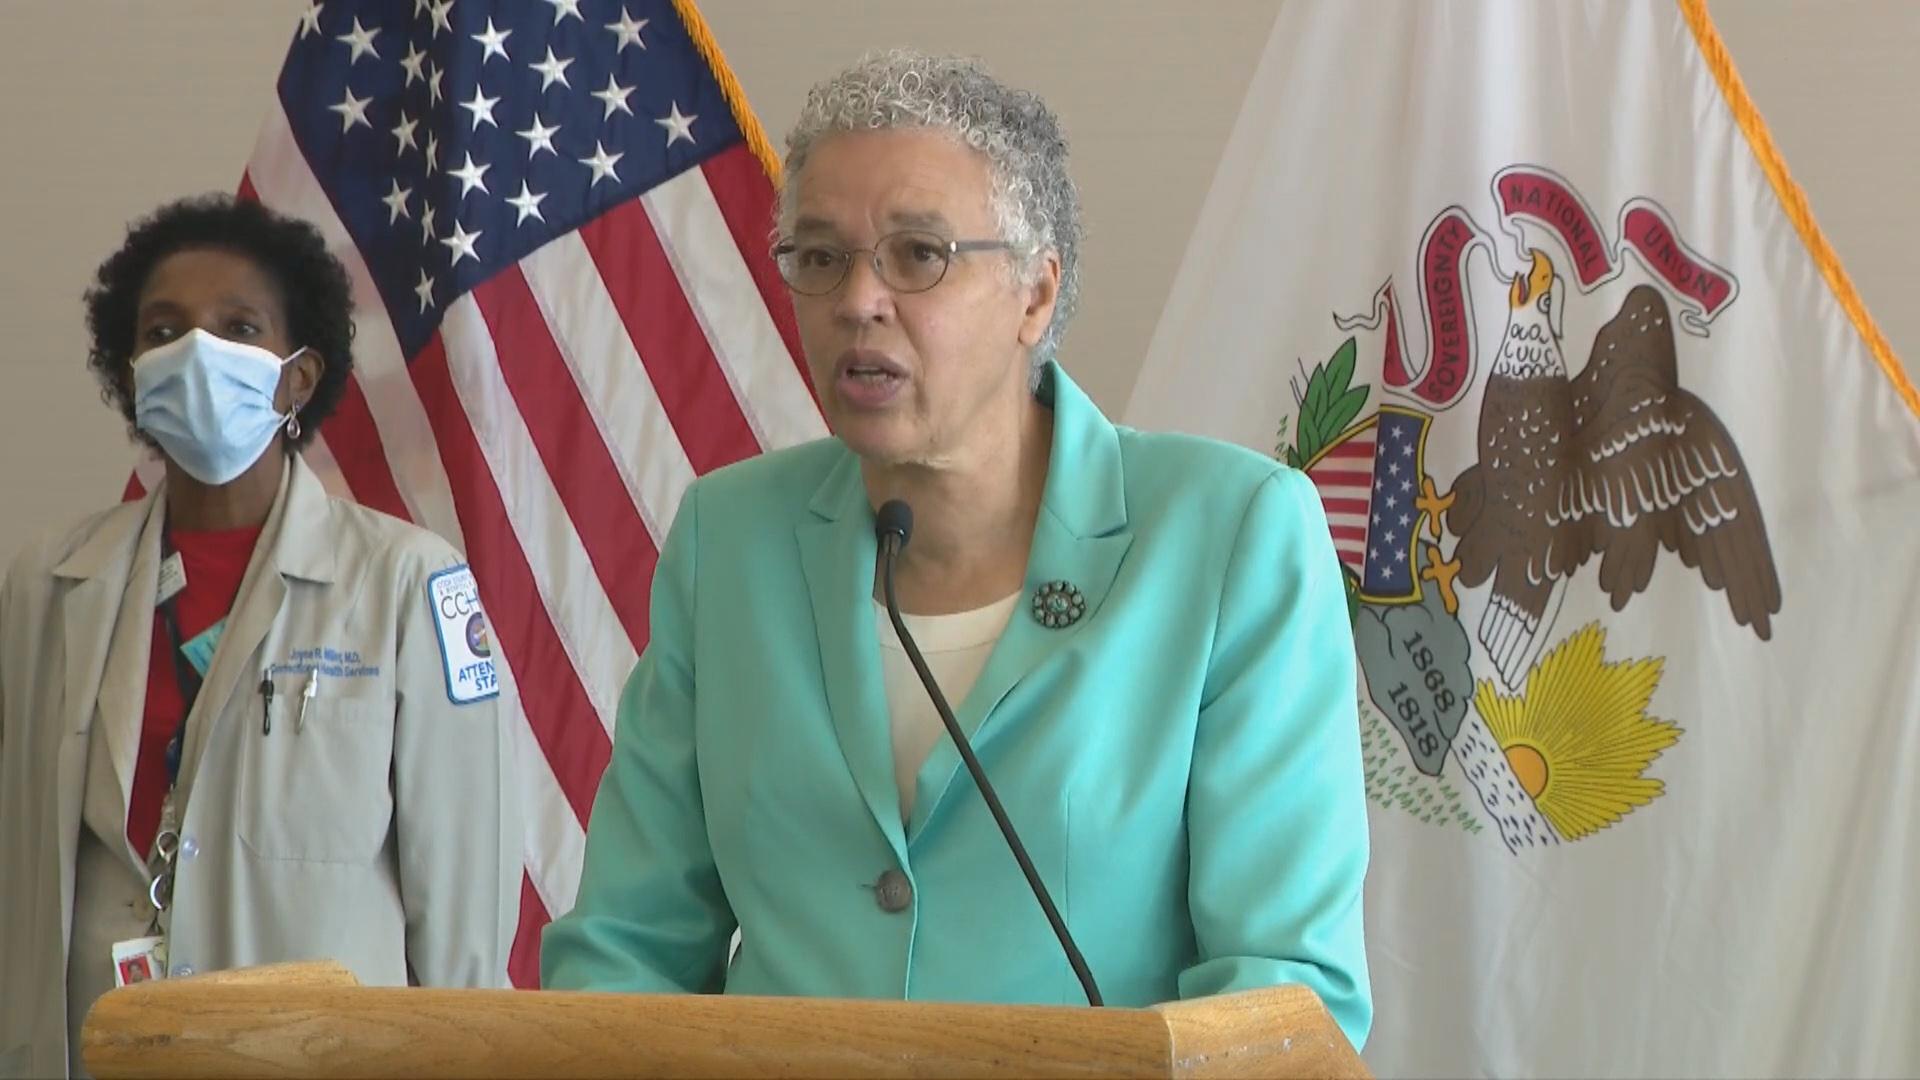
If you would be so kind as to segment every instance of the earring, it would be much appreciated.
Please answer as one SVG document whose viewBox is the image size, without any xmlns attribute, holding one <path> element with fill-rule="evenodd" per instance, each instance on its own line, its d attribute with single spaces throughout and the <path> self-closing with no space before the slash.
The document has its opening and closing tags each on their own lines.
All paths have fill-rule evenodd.
<svg viewBox="0 0 1920 1080">
<path fill-rule="evenodd" d="M 285 425 L 286 437 L 290 440 L 298 440 L 302 431 L 297 409 L 290 415 Z"/>
</svg>

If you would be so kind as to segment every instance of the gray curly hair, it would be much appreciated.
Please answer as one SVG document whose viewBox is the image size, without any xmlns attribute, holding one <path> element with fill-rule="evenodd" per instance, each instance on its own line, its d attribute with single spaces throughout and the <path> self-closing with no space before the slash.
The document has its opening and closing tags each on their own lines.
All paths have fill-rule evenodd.
<svg viewBox="0 0 1920 1080">
<path fill-rule="evenodd" d="M 927 55 L 907 48 L 867 54 L 846 70 L 812 88 L 786 144 L 785 174 L 790 179 L 800 173 L 818 140 L 838 132 L 900 128 L 928 128 L 946 132 L 989 159 L 992 176 L 991 202 L 1003 240 L 1013 246 L 1023 280 L 1030 282 L 1040 266 L 1039 255 L 1049 249 L 1058 254 L 1061 275 L 1055 307 L 1049 326 L 1031 356 L 1033 376 L 1054 356 L 1077 305 L 1079 283 L 1078 253 L 1083 237 L 1078 192 L 1067 170 L 1068 145 L 1057 116 L 1033 93 L 1010 87 L 994 78 L 977 58 Z M 794 216 L 792 183 L 780 192 L 779 228 L 789 230 Z"/>
</svg>

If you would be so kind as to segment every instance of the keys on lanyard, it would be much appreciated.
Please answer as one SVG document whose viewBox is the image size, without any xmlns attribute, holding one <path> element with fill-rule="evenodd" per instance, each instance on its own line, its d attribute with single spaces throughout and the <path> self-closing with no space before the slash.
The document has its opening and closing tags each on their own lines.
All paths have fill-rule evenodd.
<svg viewBox="0 0 1920 1080">
<path fill-rule="evenodd" d="M 152 851 L 152 861 L 155 871 L 149 886 L 148 897 L 154 910 L 153 929 L 157 931 L 160 914 L 168 909 L 171 903 L 174 877 L 178 854 L 179 836 L 175 829 L 169 827 L 163 829 L 156 835 Z"/>
<path fill-rule="evenodd" d="M 178 859 L 180 854 L 181 840 L 177 808 L 173 793 L 169 792 L 163 805 L 161 819 L 151 850 L 148 863 L 150 874 L 148 897 L 153 913 L 148 934 L 162 934 L 161 915 L 171 908 Z"/>
<path fill-rule="evenodd" d="M 117 986 L 166 977 L 169 973 L 167 930 L 162 924 L 162 916 L 172 905 L 176 865 L 182 847 L 173 797 L 170 792 L 163 806 L 160 828 L 155 836 L 149 859 L 151 877 L 147 894 L 153 913 L 144 937 L 114 942 L 111 958 Z"/>
</svg>

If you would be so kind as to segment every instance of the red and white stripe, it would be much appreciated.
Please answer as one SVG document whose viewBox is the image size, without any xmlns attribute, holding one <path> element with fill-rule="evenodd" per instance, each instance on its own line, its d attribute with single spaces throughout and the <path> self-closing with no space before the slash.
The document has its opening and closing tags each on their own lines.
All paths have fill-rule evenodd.
<svg viewBox="0 0 1920 1080">
<path fill-rule="evenodd" d="M 1370 420 L 1363 428 L 1344 441 L 1328 449 L 1306 471 L 1319 493 L 1338 555 L 1342 563 L 1358 575 L 1363 575 L 1366 557 L 1377 424 Z"/>
</svg>

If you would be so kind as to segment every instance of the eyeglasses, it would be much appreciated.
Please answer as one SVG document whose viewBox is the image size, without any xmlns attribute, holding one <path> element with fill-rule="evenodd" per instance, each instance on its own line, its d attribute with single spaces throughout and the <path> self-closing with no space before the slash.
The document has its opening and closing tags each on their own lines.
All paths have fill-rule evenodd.
<svg viewBox="0 0 1920 1080">
<path fill-rule="evenodd" d="M 855 254 L 871 252 L 873 269 L 882 282 L 898 293 L 918 293 L 931 289 L 943 280 L 955 255 L 968 252 L 1012 249 L 1012 245 L 1002 240 L 949 240 L 929 231 L 903 230 L 883 236 L 871 248 L 848 248 L 812 241 L 782 240 L 775 245 L 772 253 L 780 274 L 794 292 L 813 297 L 833 292 L 847 277 Z"/>
</svg>

